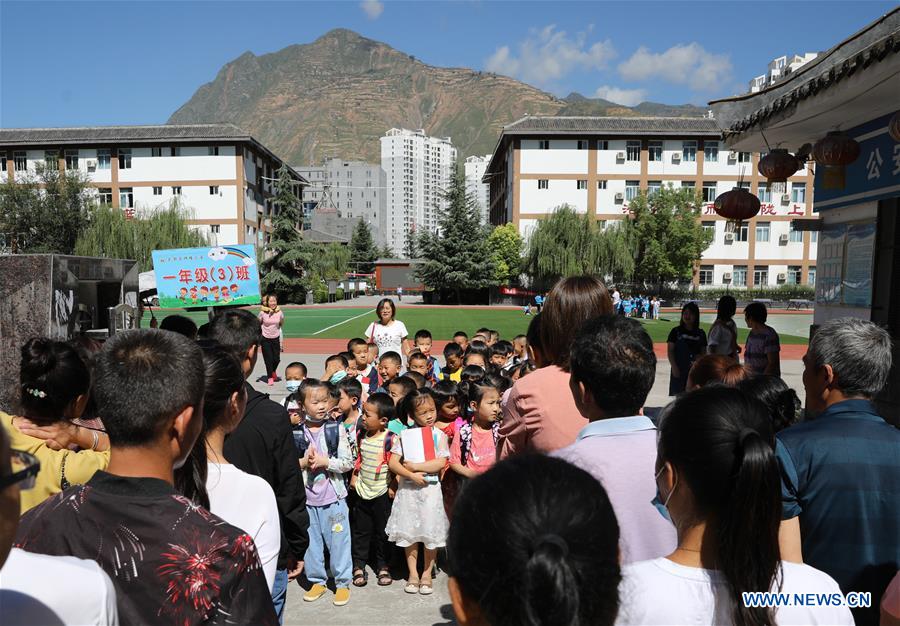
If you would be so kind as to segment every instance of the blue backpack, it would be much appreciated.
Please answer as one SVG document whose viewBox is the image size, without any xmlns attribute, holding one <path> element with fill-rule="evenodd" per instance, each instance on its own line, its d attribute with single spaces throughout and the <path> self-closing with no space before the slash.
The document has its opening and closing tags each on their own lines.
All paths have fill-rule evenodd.
<svg viewBox="0 0 900 626">
<path fill-rule="evenodd" d="M 341 424 L 332 420 L 328 420 L 324 424 L 325 435 L 327 451 L 329 458 L 336 458 L 338 453 L 339 441 L 343 428 Z M 300 424 L 292 428 L 293 439 L 296 447 L 301 457 L 304 457 L 309 447 L 309 442 L 304 428 L 304 424 Z"/>
</svg>

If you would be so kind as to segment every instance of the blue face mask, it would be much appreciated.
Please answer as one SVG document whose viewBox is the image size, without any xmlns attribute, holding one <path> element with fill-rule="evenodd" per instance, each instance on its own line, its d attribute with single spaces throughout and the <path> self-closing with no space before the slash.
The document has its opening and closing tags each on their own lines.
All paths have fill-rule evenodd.
<svg viewBox="0 0 900 626">
<path fill-rule="evenodd" d="M 285 383 L 285 388 L 288 393 L 293 393 L 297 391 L 300 386 L 302 381 L 296 380 L 287 380 Z"/>
<path fill-rule="evenodd" d="M 335 372 L 330 379 L 331 384 L 336 384 L 342 380 L 347 377 L 347 372 L 344 370 L 340 370 Z"/>
<path fill-rule="evenodd" d="M 667 504 L 675 490 L 675 484 L 664 502 L 661 499 L 657 482 L 656 494 L 650 503 L 653 505 L 663 518 L 671 522 L 672 520 L 667 508 Z M 664 469 L 664 467 L 659 470 L 655 476 L 655 481 L 657 481 Z"/>
</svg>

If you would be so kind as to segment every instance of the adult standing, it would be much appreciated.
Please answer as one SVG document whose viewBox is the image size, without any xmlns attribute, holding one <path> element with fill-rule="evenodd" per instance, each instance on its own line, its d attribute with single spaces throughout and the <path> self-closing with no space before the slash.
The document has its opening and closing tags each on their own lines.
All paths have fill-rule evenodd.
<svg viewBox="0 0 900 626">
<path fill-rule="evenodd" d="M 403 290 L 402 286 L 398 286 L 396 290 L 398 301 L 402 301 Z"/>
<path fill-rule="evenodd" d="M 668 359 L 671 367 L 670 374 L 669 395 L 675 395 L 685 390 L 689 372 L 695 360 L 706 353 L 707 341 L 705 331 L 699 327 L 699 308 L 695 302 L 688 302 L 683 305 L 679 326 L 672 328 L 667 339 L 667 345 Z"/>
<path fill-rule="evenodd" d="M 710 354 L 727 356 L 737 361 L 740 348 L 737 343 L 737 329 L 733 317 L 736 311 L 736 300 L 731 295 L 725 295 L 719 299 L 717 307 L 717 317 L 710 330 L 708 340 L 708 348 Z"/>
<path fill-rule="evenodd" d="M 900 431 L 883 420 L 871 400 L 886 386 L 892 362 L 891 339 L 887 332 L 872 322 L 845 317 L 824 323 L 812 337 L 804 362 L 803 381 L 806 393 L 806 410 L 817 417 L 778 432 L 776 453 L 782 466 L 782 553 L 787 559 L 800 560 L 828 573 L 838 581 L 844 594 L 850 591 L 872 592 L 870 609 L 853 610 L 857 624 L 877 624 L 880 598 L 900 564 Z"/>
<path fill-rule="evenodd" d="M 377 345 L 380 356 L 392 351 L 400 355 L 407 355 L 410 350 L 408 331 L 404 323 L 396 319 L 396 306 L 390 298 L 384 298 L 378 304 L 375 309 L 377 320 L 369 324 L 365 332 L 365 336 L 368 342 Z"/>
<path fill-rule="evenodd" d="M 280 362 L 281 343 L 281 331 L 284 321 L 284 314 L 278 305 L 277 296 L 270 294 L 263 297 L 262 307 L 258 316 L 262 330 L 262 338 L 261 345 L 266 371 L 267 384 L 271 386 L 280 379 L 277 375 L 277 369 Z"/>
<path fill-rule="evenodd" d="M 751 329 L 744 348 L 745 364 L 755 374 L 762 374 L 780 376 L 780 340 L 777 332 L 765 323 L 767 319 L 767 308 L 762 302 L 752 302 L 744 308 L 746 325 Z"/>
<path fill-rule="evenodd" d="M 549 293 L 540 318 L 539 342 L 532 344 L 540 353 L 540 359 L 535 362 L 539 368 L 527 376 L 516 381 L 504 403 L 498 448 L 498 459 L 528 451 L 551 452 L 573 443 L 581 430 L 589 423 L 579 412 L 569 388 L 569 352 L 576 333 L 586 320 L 613 312 L 611 299 L 605 285 L 595 277 L 582 276 L 561 279 Z"/>
</svg>

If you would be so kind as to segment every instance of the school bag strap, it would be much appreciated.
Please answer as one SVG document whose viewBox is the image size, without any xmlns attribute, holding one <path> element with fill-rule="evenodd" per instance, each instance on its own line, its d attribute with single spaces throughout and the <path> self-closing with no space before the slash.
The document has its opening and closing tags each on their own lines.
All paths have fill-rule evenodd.
<svg viewBox="0 0 900 626">
<path fill-rule="evenodd" d="M 472 439 L 472 423 L 466 423 L 461 426 L 458 433 L 460 440 L 460 461 L 463 466 L 467 466 L 467 462 Z M 494 421 L 491 427 L 492 435 L 495 447 L 498 445 L 500 436 L 500 421 Z"/>
<path fill-rule="evenodd" d="M 376 468 L 376 474 L 383 467 L 389 463 L 390 457 L 395 435 L 392 431 L 386 430 L 383 446 L 383 451 L 382 460 Z M 360 471 L 362 463 L 362 441 L 365 436 L 365 430 L 358 427 L 357 434 L 357 449 L 358 451 L 355 463 L 355 471 Z"/>
<path fill-rule="evenodd" d="M 327 453 L 329 458 L 336 458 L 338 454 L 339 442 L 342 425 L 334 421 L 326 421 L 324 425 Z M 309 443 L 304 425 L 302 424 L 292 427 L 292 433 L 295 445 L 301 457 L 304 457 L 309 447 Z"/>
</svg>

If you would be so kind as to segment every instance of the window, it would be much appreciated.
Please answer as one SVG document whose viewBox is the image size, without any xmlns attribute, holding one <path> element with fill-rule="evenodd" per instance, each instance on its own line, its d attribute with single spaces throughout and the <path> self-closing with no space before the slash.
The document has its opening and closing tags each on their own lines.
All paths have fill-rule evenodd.
<svg viewBox="0 0 900 626">
<path fill-rule="evenodd" d="M 215 185 L 213 186 L 209 186 L 209 191 L 210 195 L 218 195 L 219 193 L 219 186 Z"/>
<path fill-rule="evenodd" d="M 792 183 L 792 201 L 795 203 L 805 203 L 806 191 L 806 183 Z"/>
<path fill-rule="evenodd" d="M 648 141 L 648 157 L 649 161 L 662 161 L 662 141 Z"/>
<path fill-rule="evenodd" d="M 98 188 L 98 200 L 100 204 L 111 205 L 112 203 L 112 188 Z"/>
<path fill-rule="evenodd" d="M 681 184 L 681 188 L 684 189 L 695 189 L 695 182 L 693 181 L 682 181 Z"/>
<path fill-rule="evenodd" d="M 59 166 L 59 161 L 58 152 L 56 151 L 47 150 L 45 153 L 45 166 L 47 170 L 58 170 Z"/>
<path fill-rule="evenodd" d="M 789 230 L 789 242 L 803 242 L 803 232 L 799 230 L 795 229 L 794 223 L 790 223 Z"/>
<path fill-rule="evenodd" d="M 131 188 L 120 188 L 119 192 L 120 200 L 120 208 L 134 208 L 133 189 Z"/>
<path fill-rule="evenodd" d="M 66 150 L 65 154 L 66 170 L 75 170 L 79 168 L 79 152 L 76 148 L 72 150 Z"/>
<path fill-rule="evenodd" d="M 736 186 L 742 189 L 745 189 L 749 191 L 751 189 L 751 185 L 750 181 L 740 181 Z"/>
<path fill-rule="evenodd" d="M 575 187 L 579 190 L 587 189 L 587 180 L 577 180 L 577 187 Z"/>
<path fill-rule="evenodd" d="M 747 280 L 747 266 L 739 266 L 737 265 L 733 267 L 732 276 L 732 282 L 733 286 L 746 286 Z"/>
<path fill-rule="evenodd" d="M 151 150 L 151 156 L 154 157 L 162 157 L 162 148 L 160 147 L 152 147 Z"/>
<path fill-rule="evenodd" d="M 771 202 L 771 192 L 769 187 L 767 183 L 759 183 L 757 195 L 760 201 L 761 202 L 766 203 Z"/>
<path fill-rule="evenodd" d="M 700 267 L 699 274 L 699 285 L 703 286 L 708 285 L 712 285 L 714 278 L 714 267 L 710 265 L 704 265 Z"/>
<path fill-rule="evenodd" d="M 208 155 L 211 156 L 218 156 L 219 154 L 219 147 L 217 146 L 212 146 L 208 147 Z"/>
<path fill-rule="evenodd" d="M 757 242 L 762 243 L 769 242 L 770 238 L 770 222 L 758 222 L 756 225 L 756 229 L 755 233 Z"/>
<path fill-rule="evenodd" d="M 180 186 L 174 186 L 173 185 L 172 190 L 173 195 L 181 195 L 182 193 L 182 187 Z"/>
<path fill-rule="evenodd" d="M 755 266 L 753 275 L 754 286 L 768 285 L 768 266 Z"/>
<path fill-rule="evenodd" d="M 662 185 L 662 181 L 648 181 L 648 195 L 652 195 L 661 191 Z"/>
<path fill-rule="evenodd" d="M 801 284 L 802 278 L 802 270 L 801 266 L 788 266 L 787 273 L 787 283 L 793 285 L 797 285 Z"/>
<path fill-rule="evenodd" d="M 14 169 L 17 171 L 23 171 L 27 169 L 27 155 L 25 151 L 15 151 L 14 154 Z"/>
<path fill-rule="evenodd" d="M 752 156 L 750 152 L 738 152 L 738 163 L 752 163 Z"/>
<path fill-rule="evenodd" d="M 550 146 L 550 141 L 548 140 L 539 140 L 539 149 L 544 150 L 549 150 Z"/>
<path fill-rule="evenodd" d="M 713 221 L 703 221 L 702 224 L 704 231 L 715 234 L 715 222 Z"/>
<path fill-rule="evenodd" d="M 598 183 L 598 189 L 601 190 L 606 190 L 608 181 L 604 180 L 599 180 Z"/>
<path fill-rule="evenodd" d="M 640 157 L 641 141 L 626 141 L 626 161 L 640 161 Z"/>
<path fill-rule="evenodd" d="M 639 181 L 626 181 L 625 194 L 625 199 L 628 201 L 634 200 L 639 194 Z"/>
<path fill-rule="evenodd" d="M 716 182 L 709 182 L 703 181 L 703 202 L 707 203 L 711 203 L 715 201 L 716 197 Z"/>
<path fill-rule="evenodd" d="M 586 140 L 578 140 L 577 143 L 577 149 L 580 150 L 587 150 L 588 148 L 588 141 Z"/>
<path fill-rule="evenodd" d="M 5 152 L 1 153 L 0 154 L 0 173 L 5 173 L 7 168 L 7 157 Z"/>
<path fill-rule="evenodd" d="M 170 152 L 171 156 L 173 157 L 177 157 L 181 156 L 181 148 L 179 147 L 171 147 Z"/>
<path fill-rule="evenodd" d="M 538 179 L 537 183 L 537 188 L 540 190 L 545 190 L 549 189 L 549 180 L 547 179 Z"/>
<path fill-rule="evenodd" d="M 719 142 L 717 141 L 704 141 L 704 160 L 707 162 L 718 162 Z"/>
<path fill-rule="evenodd" d="M 747 242 L 749 237 L 749 225 L 745 223 L 742 223 L 739 228 L 736 229 L 734 233 L 736 241 L 743 242 Z"/>
<path fill-rule="evenodd" d="M 598 150 L 609 150 L 609 142 L 606 140 L 602 140 L 598 141 Z"/>
<path fill-rule="evenodd" d="M 810 231 L 810 242 L 813 243 L 817 243 L 818 239 L 818 231 Z"/>
<path fill-rule="evenodd" d="M 162 194 L 162 187 L 160 186 L 154 186 L 153 189 L 153 195 L 156 196 L 161 196 Z"/>
<path fill-rule="evenodd" d="M 118 149 L 118 155 L 119 169 L 130 169 L 132 166 L 132 154 L 130 149 Z"/>
<path fill-rule="evenodd" d="M 210 225 L 210 232 L 214 234 L 219 234 L 220 232 L 220 225 L 214 224 L 215 225 Z"/>
<path fill-rule="evenodd" d="M 817 267 L 813 266 L 808 269 L 807 280 L 807 284 L 810 286 L 815 286 L 816 278 L 816 268 Z"/>
<path fill-rule="evenodd" d="M 697 142 L 695 141 L 683 141 L 682 160 L 685 162 L 695 162 L 696 158 Z"/>
</svg>

